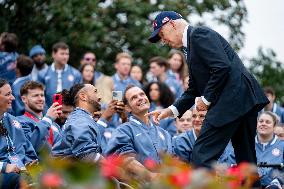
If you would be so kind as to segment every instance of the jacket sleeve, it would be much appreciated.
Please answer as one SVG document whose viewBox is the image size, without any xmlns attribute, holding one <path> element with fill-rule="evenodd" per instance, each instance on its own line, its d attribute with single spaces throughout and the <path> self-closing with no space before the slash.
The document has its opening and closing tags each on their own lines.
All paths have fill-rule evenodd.
<svg viewBox="0 0 284 189">
<path fill-rule="evenodd" d="M 197 28 L 192 34 L 191 38 L 192 46 L 197 54 L 201 61 L 200 63 L 204 63 L 210 70 L 210 78 L 206 86 L 202 96 L 204 96 L 206 100 L 213 103 L 217 101 L 219 94 L 223 89 L 224 87 L 230 72 L 230 62 L 225 51 L 223 46 L 217 33 L 209 29 L 201 28 Z"/>
<path fill-rule="evenodd" d="M 191 144 L 190 140 L 188 138 L 186 133 L 184 133 L 174 138 L 173 139 L 172 141 L 174 154 L 181 159 L 181 160 L 189 163 L 191 158 L 193 144 Z"/>
<path fill-rule="evenodd" d="M 126 129 L 122 128 L 120 127 L 124 127 L 125 126 L 121 126 L 113 132 L 112 137 L 109 141 L 106 150 L 106 155 L 116 154 L 120 155 L 129 153 L 134 154 L 136 154 L 137 153 L 134 148 L 132 139 L 131 138 L 129 134 L 130 133 L 127 133 Z"/>
<path fill-rule="evenodd" d="M 70 130 L 66 132 L 66 139 L 72 143 L 71 148 L 72 155 L 80 159 L 83 159 L 88 156 L 89 157 L 96 157 L 100 152 L 101 154 L 101 148 L 99 144 L 99 140 L 101 140 L 97 137 L 101 135 L 93 128 L 88 123 L 84 123 L 77 125 L 75 125 L 79 123 L 74 123 L 74 125 L 71 125 Z"/>
<path fill-rule="evenodd" d="M 24 121 L 21 120 L 22 127 L 24 131 L 26 138 L 30 141 L 36 152 L 38 152 L 41 148 L 43 145 L 47 143 L 47 136 L 49 135 L 50 123 L 44 120 L 42 120 L 34 125 L 34 129 L 32 132 L 31 127 L 29 124 L 34 124 L 32 123 L 28 123 Z"/>
<path fill-rule="evenodd" d="M 34 160 L 37 160 L 38 158 L 34 148 L 33 147 L 33 146 L 27 138 L 26 137 L 26 142 L 24 146 L 25 150 L 25 158 L 24 162 L 25 164 L 30 162 Z"/>
</svg>

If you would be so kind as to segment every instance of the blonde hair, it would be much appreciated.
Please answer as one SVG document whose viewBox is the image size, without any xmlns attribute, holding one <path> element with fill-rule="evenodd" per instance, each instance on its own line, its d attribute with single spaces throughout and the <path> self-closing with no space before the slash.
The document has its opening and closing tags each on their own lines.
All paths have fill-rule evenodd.
<svg viewBox="0 0 284 189">
<path fill-rule="evenodd" d="M 278 124 L 279 126 L 280 120 L 280 119 L 278 115 L 273 112 L 269 111 L 265 111 L 261 113 L 258 118 L 262 115 L 264 114 L 268 115 L 272 118 L 273 122 L 273 127 L 277 126 Z"/>
<path fill-rule="evenodd" d="M 119 60 L 123 58 L 127 58 L 131 60 L 132 62 L 132 56 L 129 54 L 125 52 L 121 52 L 122 53 L 118 53 L 116 56 L 116 57 L 115 61 L 118 62 L 119 62 Z"/>
</svg>

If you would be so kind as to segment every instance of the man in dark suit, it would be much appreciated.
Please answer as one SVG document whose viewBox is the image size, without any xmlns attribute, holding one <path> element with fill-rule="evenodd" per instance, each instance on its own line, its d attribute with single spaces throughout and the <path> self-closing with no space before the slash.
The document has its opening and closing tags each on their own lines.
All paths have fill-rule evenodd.
<svg viewBox="0 0 284 189">
<path fill-rule="evenodd" d="M 229 141 L 231 140 L 235 151 L 236 159 L 237 164 L 243 161 L 256 163 L 255 148 L 254 138 L 256 134 L 257 113 L 269 102 L 258 83 L 255 79 L 246 69 L 236 53 L 222 36 L 213 30 L 206 27 L 192 27 L 184 20 L 180 14 L 172 11 L 162 11 L 155 19 L 153 23 L 154 30 L 148 41 L 154 43 L 160 40 L 165 43 L 174 48 L 186 48 L 185 52 L 189 69 L 189 87 L 177 101 L 172 105 L 165 109 L 148 113 L 147 115 L 152 115 L 155 122 L 159 122 L 159 120 L 170 116 L 181 117 L 183 113 L 195 104 L 198 111 L 208 110 L 200 134 L 195 143 L 192 154 L 192 161 L 195 166 L 200 166 L 211 167 L 212 162 L 218 159 L 223 152 Z"/>
</svg>

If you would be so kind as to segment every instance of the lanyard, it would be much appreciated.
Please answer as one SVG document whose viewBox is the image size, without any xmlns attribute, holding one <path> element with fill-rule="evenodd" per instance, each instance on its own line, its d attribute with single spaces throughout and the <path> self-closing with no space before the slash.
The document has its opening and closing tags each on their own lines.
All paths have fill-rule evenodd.
<svg viewBox="0 0 284 189">
<path fill-rule="evenodd" d="M 41 121 L 40 120 L 40 119 L 30 113 L 26 111 L 25 111 L 24 115 L 27 117 L 28 117 L 37 122 Z"/>
<path fill-rule="evenodd" d="M 24 115 L 29 118 L 35 121 L 35 122 L 39 122 L 40 120 L 40 119 L 30 113 L 26 111 L 25 111 Z M 53 145 L 54 137 L 53 131 L 50 127 L 49 131 L 49 135 L 48 139 L 47 139 L 49 144 L 52 145 Z"/>
<path fill-rule="evenodd" d="M 12 140 L 8 134 L 8 132 L 6 136 L 5 135 L 7 146 L 7 151 L 9 156 L 11 156 L 10 152 L 11 152 L 15 153 L 15 149 L 14 144 Z"/>
<path fill-rule="evenodd" d="M 9 135 L 8 131 L 4 125 L 4 121 L 2 120 L 0 120 L 0 123 L 2 128 L 4 132 L 2 133 L 6 140 L 7 148 L 8 155 L 10 156 L 10 152 L 15 152 L 15 149 L 14 144 L 12 140 Z"/>
</svg>

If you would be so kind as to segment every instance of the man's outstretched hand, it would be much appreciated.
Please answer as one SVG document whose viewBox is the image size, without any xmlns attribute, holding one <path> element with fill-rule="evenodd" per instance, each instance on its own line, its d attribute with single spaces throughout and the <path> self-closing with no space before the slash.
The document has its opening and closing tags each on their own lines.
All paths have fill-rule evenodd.
<svg viewBox="0 0 284 189">
<path fill-rule="evenodd" d="M 147 116 L 152 116 L 153 120 L 153 121 L 155 124 L 159 124 L 159 122 L 160 120 L 168 117 L 173 116 L 173 115 L 172 111 L 168 108 L 165 109 L 152 111 L 144 115 Z"/>
</svg>

